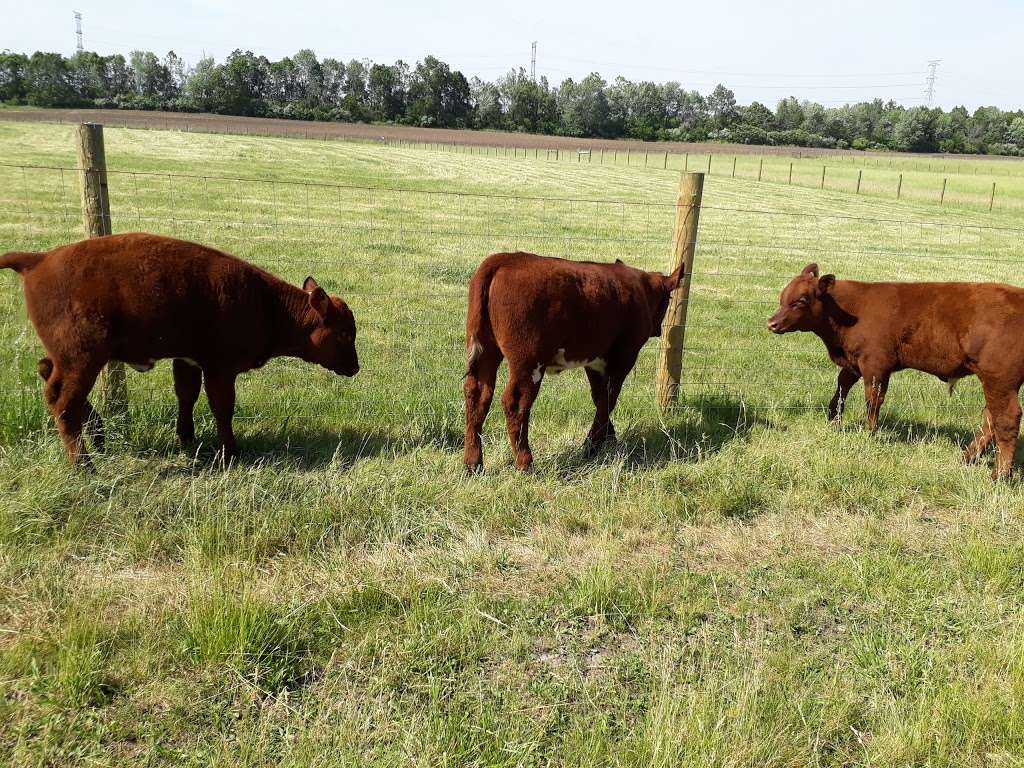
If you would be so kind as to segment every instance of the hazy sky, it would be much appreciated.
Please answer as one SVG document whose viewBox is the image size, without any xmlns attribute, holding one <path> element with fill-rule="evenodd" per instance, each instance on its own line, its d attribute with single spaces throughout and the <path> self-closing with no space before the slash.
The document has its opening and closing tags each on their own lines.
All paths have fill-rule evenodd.
<svg viewBox="0 0 1024 768">
<path fill-rule="evenodd" d="M 878 97 L 913 105 L 923 103 L 927 61 L 940 58 L 934 103 L 943 107 L 993 105 L 1010 108 L 1024 107 L 1024 79 L 1021 75 L 1024 2 L 1018 0 L 846 2 L 823 0 L 664 2 L 655 4 L 592 2 L 396 1 L 331 3 L 308 0 L 189 0 L 168 3 L 72 0 L 72 5 L 45 0 L 0 0 L 0 50 L 74 52 L 74 9 L 83 12 L 85 47 L 105 54 L 145 48 L 162 54 L 171 48 L 192 64 L 205 53 L 220 60 L 234 48 L 248 49 L 274 59 L 308 46 L 321 57 L 364 58 L 390 63 L 399 58 L 411 63 L 431 53 L 467 75 L 493 79 L 515 66 L 530 67 L 530 41 L 538 41 L 537 72 L 555 83 L 596 71 L 609 80 L 620 74 L 631 79 L 674 80 L 707 94 L 719 81 L 734 89 L 741 104 L 757 99 L 773 107 L 782 96 L 793 95 L 830 105 Z"/>
</svg>

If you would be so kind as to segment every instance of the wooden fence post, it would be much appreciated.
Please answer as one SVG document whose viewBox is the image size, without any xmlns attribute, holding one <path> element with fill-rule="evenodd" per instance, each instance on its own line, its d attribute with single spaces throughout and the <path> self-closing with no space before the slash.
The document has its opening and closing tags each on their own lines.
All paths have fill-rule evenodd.
<svg viewBox="0 0 1024 768">
<path fill-rule="evenodd" d="M 940 206 L 944 204 L 944 198 L 947 186 L 948 178 L 944 178 L 940 195 Z"/>
<path fill-rule="evenodd" d="M 732 178 L 735 178 L 736 174 L 737 157 L 735 155 L 734 157 L 734 161 L 732 165 Z"/>
<path fill-rule="evenodd" d="M 709 155 L 707 169 L 706 174 L 711 176 L 712 155 L 710 152 Z"/>
<path fill-rule="evenodd" d="M 104 146 L 103 125 L 95 123 L 83 123 L 78 126 L 78 166 L 80 170 L 80 184 L 83 227 L 88 238 L 111 235 L 111 222 Z M 103 395 L 104 409 L 108 415 L 121 416 L 127 413 L 127 389 L 123 362 L 110 362 L 101 375 L 99 388 Z"/>
<path fill-rule="evenodd" d="M 901 191 L 903 178 L 903 174 L 901 172 L 899 175 L 897 188 L 896 199 L 899 200 L 901 196 Z"/>
<path fill-rule="evenodd" d="M 793 163 L 791 160 L 789 167 L 789 171 L 788 184 L 792 186 L 793 167 Z"/>
<path fill-rule="evenodd" d="M 688 172 L 688 152 L 687 152 L 685 153 L 684 154 L 684 172 Z"/>
<path fill-rule="evenodd" d="M 990 198 L 990 202 L 989 209 L 990 213 L 993 209 L 994 205 L 994 200 L 996 189 L 996 182 L 993 182 Z"/>
<path fill-rule="evenodd" d="M 685 329 L 704 182 L 704 173 L 687 173 L 681 177 L 673 235 L 671 271 L 683 265 L 684 275 L 680 284 L 671 296 L 662 328 L 661 349 L 656 377 L 657 402 L 663 411 L 671 408 L 676 404 L 682 376 Z"/>
<path fill-rule="evenodd" d="M 820 189 L 824 190 L 826 171 L 826 166 L 823 165 L 823 169 L 822 174 Z"/>
<path fill-rule="evenodd" d="M 758 177 L 757 179 L 759 183 L 762 179 L 764 159 L 761 156 L 759 166 Z"/>
<path fill-rule="evenodd" d="M 858 176 L 856 188 L 856 194 L 860 194 L 862 175 L 863 169 L 858 169 Z"/>
<path fill-rule="evenodd" d="M 668 153 L 667 150 L 664 154 L 663 167 L 663 169 L 667 169 L 667 165 Z"/>
</svg>

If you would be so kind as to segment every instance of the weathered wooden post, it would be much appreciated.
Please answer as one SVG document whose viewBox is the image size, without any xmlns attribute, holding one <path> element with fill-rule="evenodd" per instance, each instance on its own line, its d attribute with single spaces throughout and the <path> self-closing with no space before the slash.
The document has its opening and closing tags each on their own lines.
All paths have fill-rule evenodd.
<svg viewBox="0 0 1024 768">
<path fill-rule="evenodd" d="M 948 179 L 949 178 L 944 178 L 940 195 L 940 206 L 944 204 L 944 200 Z"/>
<path fill-rule="evenodd" d="M 860 194 L 861 185 L 862 179 L 862 175 L 863 169 L 858 169 L 858 175 L 856 189 L 856 194 Z"/>
<path fill-rule="evenodd" d="M 732 165 L 732 178 L 735 178 L 736 174 L 737 158 L 738 157 L 734 156 L 734 161 Z"/>
<path fill-rule="evenodd" d="M 671 272 L 683 265 L 685 275 L 671 297 L 662 328 L 661 349 L 656 377 L 657 400 L 660 408 L 665 411 L 675 405 L 681 381 L 686 322 L 704 181 L 704 173 L 687 173 L 681 177 L 673 235 Z"/>
<path fill-rule="evenodd" d="M 78 126 L 78 164 L 80 175 L 82 218 L 85 235 L 90 238 L 111 235 L 111 221 L 103 135 L 103 125 L 95 123 L 83 123 Z M 124 415 L 127 411 L 127 391 L 124 367 L 121 362 L 110 362 L 101 375 L 99 388 L 103 395 L 104 409 L 108 415 Z"/>
<path fill-rule="evenodd" d="M 990 213 L 993 209 L 994 205 L 994 200 L 996 189 L 996 182 L 993 182 L 992 187 L 990 198 L 990 202 L 989 209 Z"/>
<path fill-rule="evenodd" d="M 758 177 L 757 179 L 760 183 L 762 179 L 763 170 L 764 158 L 761 156 L 759 166 Z"/>
<path fill-rule="evenodd" d="M 899 173 L 898 182 L 896 195 L 896 199 L 899 200 L 901 196 L 901 192 L 903 177 L 903 173 Z"/>
<path fill-rule="evenodd" d="M 667 165 L 668 153 L 667 150 L 664 154 L 663 167 L 663 169 L 667 169 Z"/>
<path fill-rule="evenodd" d="M 826 171 L 826 166 L 823 165 L 822 175 L 821 180 L 820 189 L 824 190 Z"/>
</svg>

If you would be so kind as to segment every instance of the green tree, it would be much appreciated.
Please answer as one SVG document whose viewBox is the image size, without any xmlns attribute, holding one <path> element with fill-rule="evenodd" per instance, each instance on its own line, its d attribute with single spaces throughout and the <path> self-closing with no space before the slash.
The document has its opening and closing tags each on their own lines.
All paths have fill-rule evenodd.
<svg viewBox="0 0 1024 768">
<path fill-rule="evenodd" d="M 2 51 L 0 55 L 0 102 L 8 102 L 19 103 L 25 99 L 26 94 L 25 71 L 29 58 L 21 54 Z"/>
<path fill-rule="evenodd" d="M 59 53 L 36 52 L 27 61 L 24 72 L 24 86 L 28 103 L 37 106 L 65 107 L 76 106 L 81 103 L 81 99 L 75 91 L 72 74 L 65 58 Z"/>
<path fill-rule="evenodd" d="M 367 102 L 371 113 L 375 119 L 395 121 L 401 118 L 406 110 L 406 80 L 408 73 L 408 67 L 400 61 L 392 66 L 374 64 L 370 69 L 367 80 Z"/>
<path fill-rule="evenodd" d="M 424 126 L 451 127 L 467 127 L 471 111 L 469 84 L 461 72 L 451 71 L 447 64 L 432 56 L 428 56 L 417 64 L 410 78 L 407 116 L 410 122 Z"/>
<path fill-rule="evenodd" d="M 734 92 L 719 83 L 707 98 L 707 106 L 711 117 L 718 128 L 725 128 L 735 122 L 738 116 L 737 105 Z"/>
<path fill-rule="evenodd" d="M 597 73 L 591 73 L 577 84 L 571 79 L 564 80 L 556 94 L 557 105 L 561 118 L 561 133 L 572 136 L 592 136 L 607 137 L 612 135 L 610 119 L 610 106 L 606 92 L 607 84 Z"/>
</svg>

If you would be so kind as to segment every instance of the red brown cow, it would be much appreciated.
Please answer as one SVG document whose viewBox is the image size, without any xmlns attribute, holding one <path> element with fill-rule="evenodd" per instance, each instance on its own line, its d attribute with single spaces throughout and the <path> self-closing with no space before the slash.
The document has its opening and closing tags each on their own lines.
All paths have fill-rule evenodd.
<svg viewBox="0 0 1024 768">
<path fill-rule="evenodd" d="M 173 379 L 178 402 L 177 435 L 184 444 L 194 439 L 193 410 L 203 383 L 216 421 L 221 450 L 226 461 L 238 453 L 232 427 L 236 377 L 242 372 L 261 367 L 272 357 L 294 356 L 342 375 L 353 376 L 358 372 L 354 315 L 340 298 L 328 296 L 310 276 L 300 290 L 261 269 L 228 254 L 193 243 L 150 234 L 136 233 L 89 239 L 42 253 L 8 253 L 0 258 L 0 268 L 15 269 L 23 279 L 28 314 L 48 354 L 39 363 L 39 371 L 46 384 L 43 392 L 71 461 L 82 458 L 82 432 L 84 419 L 98 449 L 102 448 L 103 428 L 87 398 L 102 367 L 111 360 L 122 361 L 139 371 L 150 370 L 158 359 L 173 358 Z"/>
<path fill-rule="evenodd" d="M 528 436 L 530 410 L 546 372 L 557 373 L 569 368 L 584 367 L 597 411 L 586 444 L 591 453 L 615 435 L 610 418 L 625 379 L 645 342 L 659 335 L 671 293 L 682 278 L 682 267 L 670 276 L 631 268 L 618 260 L 612 264 L 571 261 L 519 252 L 494 254 L 485 259 L 470 280 L 467 323 L 468 366 L 464 385 L 466 421 L 464 464 L 469 471 L 482 469 L 481 430 L 493 397 L 497 371 L 504 357 L 509 361 L 509 379 L 502 398 L 508 433 L 518 469 L 527 470 L 533 461 Z"/>
<path fill-rule="evenodd" d="M 911 369 L 927 372 L 950 384 L 950 390 L 960 378 L 976 374 L 982 383 L 986 404 L 981 429 L 963 454 L 966 461 L 974 462 L 995 438 L 998 454 L 992 477 L 1010 476 L 1022 413 L 1017 394 L 1024 380 L 1024 289 L 996 283 L 878 282 L 836 280 L 832 274 L 820 276 L 817 264 L 810 264 L 782 290 L 779 310 L 768 320 L 768 328 L 778 335 L 798 330 L 814 332 L 824 343 L 832 360 L 841 368 L 837 389 L 828 409 L 831 420 L 840 417 L 848 391 L 862 377 L 864 381 L 869 429 L 875 430 L 892 372 Z"/>
</svg>

